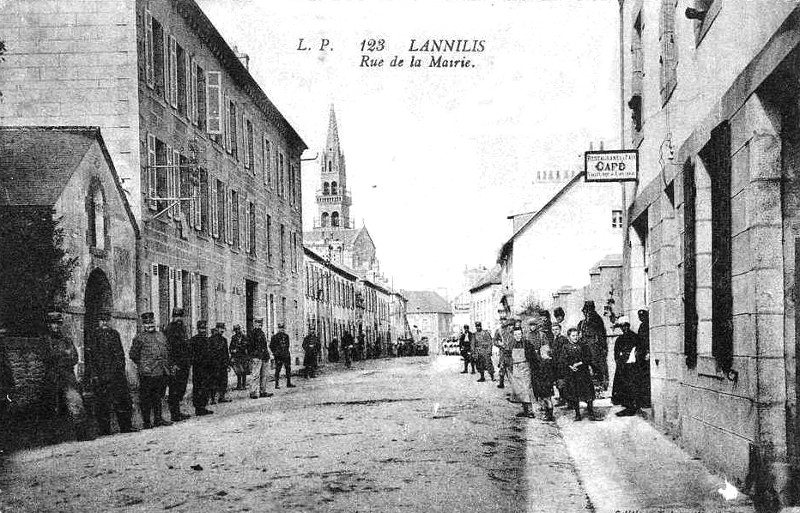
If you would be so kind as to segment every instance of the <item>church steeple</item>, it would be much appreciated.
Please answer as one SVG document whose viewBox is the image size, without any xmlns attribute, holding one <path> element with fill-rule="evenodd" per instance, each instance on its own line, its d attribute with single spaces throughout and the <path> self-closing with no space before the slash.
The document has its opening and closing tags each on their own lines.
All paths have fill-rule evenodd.
<svg viewBox="0 0 800 513">
<path fill-rule="evenodd" d="M 317 194 L 318 216 L 314 227 L 333 229 L 352 229 L 349 210 L 351 204 L 351 198 L 347 187 L 345 159 L 340 147 L 337 122 L 333 105 L 331 104 L 326 144 L 321 156 L 321 176 L 320 188 Z"/>
</svg>

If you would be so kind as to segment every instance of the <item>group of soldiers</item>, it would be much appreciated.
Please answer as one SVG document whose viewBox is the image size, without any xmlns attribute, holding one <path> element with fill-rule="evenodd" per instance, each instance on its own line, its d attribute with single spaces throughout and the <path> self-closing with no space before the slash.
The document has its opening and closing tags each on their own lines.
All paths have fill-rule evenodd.
<svg viewBox="0 0 800 513">
<path fill-rule="evenodd" d="M 207 320 L 197 321 L 197 334 L 190 338 L 182 308 L 174 308 L 171 320 L 162 332 L 157 329 L 154 313 L 148 312 L 141 315 L 142 330 L 133 338 L 128 357 L 136 364 L 139 381 L 139 403 L 143 427 L 164 426 L 189 418 L 180 409 L 191 373 L 192 383 L 192 402 L 197 416 L 212 414 L 207 405 L 227 402 L 228 370 L 232 366 L 239 379 L 237 389 L 246 389 L 246 373 L 254 373 L 248 397 L 255 399 L 273 396 L 267 389 L 270 359 L 274 357 L 275 375 L 275 389 L 279 388 L 280 371 L 284 369 L 287 387 L 295 387 L 291 382 L 290 340 L 283 323 L 278 323 L 278 330 L 268 342 L 262 328 L 264 320 L 255 318 L 253 330 L 246 336 L 239 325 L 235 326 L 230 346 L 224 335 L 226 327 L 223 322 L 217 322 L 209 337 Z M 120 432 L 137 431 L 132 422 L 132 403 L 126 371 L 125 354 L 119 332 L 112 327 L 110 310 L 101 310 L 97 316 L 97 328 L 85 337 L 83 382 L 79 383 L 73 369 L 78 362 L 78 353 L 73 341 L 62 331 L 64 320 L 62 312 L 48 313 L 48 333 L 45 338 L 49 351 L 50 382 L 55 393 L 54 404 L 68 413 L 78 438 L 85 439 L 93 436 L 88 410 L 93 411 L 99 435 L 111 434 L 111 418 L 114 413 Z M 304 348 L 309 346 L 312 353 L 320 348 L 318 340 L 312 331 L 305 339 Z M 10 403 L 13 383 L 3 382 L 3 404 Z M 166 420 L 162 413 L 162 401 L 166 394 L 171 420 Z M 307 351 L 307 372 L 315 368 L 316 358 Z"/>
<path fill-rule="evenodd" d="M 607 342 L 605 324 L 595 309 L 594 301 L 586 301 L 582 310 L 584 317 L 575 328 L 570 328 L 564 337 L 561 330 L 566 314 L 560 307 L 554 310 L 555 323 L 548 310 L 541 310 L 528 320 L 528 329 L 524 329 L 522 319 L 510 317 L 505 309 L 500 310 L 501 326 L 493 335 L 482 329 L 482 322 L 476 322 L 474 333 L 466 324 L 459 339 L 459 349 L 464 362 L 463 375 L 469 371 L 480 374 L 479 382 L 485 382 L 487 372 L 491 380 L 495 381 L 495 368 L 492 358 L 493 347 L 498 347 L 499 355 L 497 374 L 499 379 L 498 388 L 504 388 L 509 380 L 512 388 L 509 400 L 522 404 L 523 409 L 518 416 L 533 417 L 532 404 L 536 400 L 544 413 L 544 420 L 554 421 L 553 406 L 568 406 L 574 410 L 576 420 L 581 420 L 580 402 L 586 403 L 588 418 L 597 420 L 593 407 L 596 391 L 605 391 L 608 387 Z M 553 396 L 559 399 L 554 405 Z"/>
</svg>

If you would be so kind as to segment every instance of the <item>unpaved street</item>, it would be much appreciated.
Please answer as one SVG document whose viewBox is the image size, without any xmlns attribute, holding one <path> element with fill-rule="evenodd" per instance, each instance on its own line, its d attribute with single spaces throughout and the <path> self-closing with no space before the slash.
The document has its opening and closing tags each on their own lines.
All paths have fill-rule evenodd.
<svg viewBox="0 0 800 513">
<path fill-rule="evenodd" d="M 540 421 L 514 418 L 519 408 L 503 400 L 504 395 L 492 382 L 476 383 L 476 376 L 458 374 L 460 360 L 455 357 L 430 357 L 357 362 L 350 371 L 332 367 L 316 380 L 297 379 L 297 389 L 279 389 L 273 398 L 251 400 L 236 392 L 232 403 L 213 406 L 216 414 L 167 427 L 79 443 L 75 442 L 7 455 L 0 487 L 0 511 L 348 511 L 580 511 L 589 506 L 557 428 Z"/>
</svg>

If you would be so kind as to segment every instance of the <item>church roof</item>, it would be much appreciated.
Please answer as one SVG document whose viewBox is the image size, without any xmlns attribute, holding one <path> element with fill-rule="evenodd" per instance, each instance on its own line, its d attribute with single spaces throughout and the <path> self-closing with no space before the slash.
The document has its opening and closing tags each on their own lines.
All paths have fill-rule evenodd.
<svg viewBox="0 0 800 513">
<path fill-rule="evenodd" d="M 353 245 L 356 239 L 363 233 L 371 240 L 371 237 L 365 227 L 354 229 L 332 228 L 319 228 L 309 231 L 303 232 L 303 238 L 304 244 L 311 246 L 320 245 L 324 244 L 326 239 L 331 240 L 341 241 L 345 247 L 349 247 Z"/>
<path fill-rule="evenodd" d="M 436 292 L 432 291 L 411 291 L 403 290 L 402 293 L 408 300 L 407 307 L 408 314 L 417 313 L 441 313 L 452 314 L 452 308 L 449 302 Z"/>
</svg>

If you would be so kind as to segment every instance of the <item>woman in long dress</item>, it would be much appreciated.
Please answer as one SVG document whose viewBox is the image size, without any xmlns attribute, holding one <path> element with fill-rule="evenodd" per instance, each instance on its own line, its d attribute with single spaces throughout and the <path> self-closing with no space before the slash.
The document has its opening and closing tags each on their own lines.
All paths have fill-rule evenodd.
<svg viewBox="0 0 800 513">
<path fill-rule="evenodd" d="M 510 401 L 516 403 L 521 403 L 523 410 L 516 415 L 519 417 L 535 418 L 531 406 L 534 399 L 531 376 L 531 363 L 535 357 L 535 351 L 532 344 L 523 337 L 523 332 L 521 328 L 514 328 L 512 332 L 513 344 L 511 351 L 511 365 L 506 377 L 509 381 L 511 386 L 511 392 Z"/>
<path fill-rule="evenodd" d="M 590 372 L 592 366 L 592 351 L 586 344 L 580 344 L 577 329 L 571 327 L 568 331 L 568 343 L 562 349 L 561 360 L 563 368 L 562 373 L 566 379 L 565 394 L 568 402 L 575 412 L 575 420 L 579 422 L 582 418 L 580 412 L 580 402 L 584 401 L 587 405 L 587 414 L 591 420 L 598 420 L 593 409 L 593 402 L 595 398 L 594 386 Z"/>
</svg>

